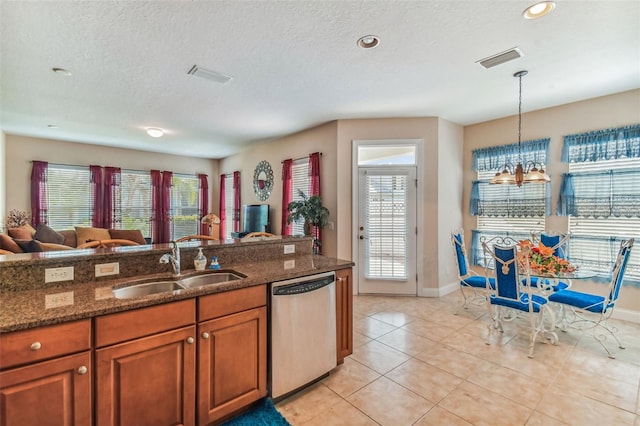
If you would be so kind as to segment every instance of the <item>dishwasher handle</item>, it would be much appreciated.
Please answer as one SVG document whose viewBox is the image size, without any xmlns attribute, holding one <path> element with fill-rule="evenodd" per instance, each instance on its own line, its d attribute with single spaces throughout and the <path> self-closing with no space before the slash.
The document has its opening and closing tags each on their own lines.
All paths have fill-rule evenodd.
<svg viewBox="0 0 640 426">
<path fill-rule="evenodd" d="M 273 288 L 272 293 L 273 296 L 277 296 L 301 294 L 311 292 L 319 289 L 329 285 L 335 282 L 334 276 L 331 276 L 320 279 L 304 281 L 299 282 L 286 285 L 277 286 Z"/>
</svg>

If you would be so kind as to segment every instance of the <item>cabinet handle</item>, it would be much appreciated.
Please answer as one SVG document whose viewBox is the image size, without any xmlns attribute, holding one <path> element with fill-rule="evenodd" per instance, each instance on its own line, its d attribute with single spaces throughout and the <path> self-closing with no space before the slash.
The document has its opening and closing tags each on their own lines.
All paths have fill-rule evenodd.
<svg viewBox="0 0 640 426">
<path fill-rule="evenodd" d="M 79 375 L 83 375 L 87 373 L 88 369 L 87 367 L 83 365 L 78 368 L 77 372 Z"/>
<path fill-rule="evenodd" d="M 31 350 L 34 351 L 41 349 L 42 346 L 41 343 L 36 341 L 37 342 L 32 343 L 30 347 Z"/>
<path fill-rule="evenodd" d="M 205 339 L 209 339 L 210 335 L 208 332 L 203 332 L 202 334 L 202 338 Z"/>
<path fill-rule="evenodd" d="M 194 342 L 194 338 L 192 337 L 188 337 L 186 340 L 188 344 L 193 344 Z"/>
</svg>

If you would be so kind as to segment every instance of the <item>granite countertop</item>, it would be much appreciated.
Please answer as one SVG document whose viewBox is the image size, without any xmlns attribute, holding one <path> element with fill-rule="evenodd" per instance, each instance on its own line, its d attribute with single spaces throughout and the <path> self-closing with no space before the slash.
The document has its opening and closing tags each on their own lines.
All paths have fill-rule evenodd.
<svg viewBox="0 0 640 426">
<path fill-rule="evenodd" d="M 123 285 L 128 282 L 144 279 L 172 279 L 171 273 L 156 274 L 96 283 L 73 284 L 69 283 L 51 288 L 12 292 L 0 294 L 0 333 L 13 331 L 89 318 L 110 313 L 118 312 L 211 294 L 319 273 L 351 267 L 354 262 L 315 255 L 304 255 L 289 259 L 269 260 L 226 265 L 222 271 L 235 271 L 247 277 L 243 279 L 185 290 L 177 294 L 166 293 L 128 299 L 117 299 L 113 297 L 112 289 Z M 183 276 L 194 274 L 194 270 L 184 271 Z M 64 306 L 51 307 L 57 304 Z"/>
</svg>

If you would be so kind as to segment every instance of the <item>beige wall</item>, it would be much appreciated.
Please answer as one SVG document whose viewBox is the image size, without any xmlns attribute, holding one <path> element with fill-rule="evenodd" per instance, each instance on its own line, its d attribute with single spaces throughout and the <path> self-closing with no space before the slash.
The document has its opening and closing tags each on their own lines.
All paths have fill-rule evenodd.
<svg viewBox="0 0 640 426">
<path fill-rule="evenodd" d="M 218 211 L 218 186 L 215 178 L 218 174 L 218 160 L 202 159 L 118 148 L 113 148 L 94 145 L 18 136 L 14 135 L 6 135 L 5 150 L 6 185 L 6 210 L 17 209 L 30 211 L 30 185 L 31 161 L 38 160 L 53 163 L 86 166 L 93 164 L 104 166 L 112 166 L 134 170 L 147 170 L 156 169 L 188 174 L 203 173 L 208 175 L 210 204 L 212 211 Z"/>
<path fill-rule="evenodd" d="M 560 161 L 563 139 L 564 135 L 640 123 L 640 90 L 635 90 L 522 114 L 522 140 L 526 140 L 551 137 L 548 172 L 552 180 L 552 212 L 555 212 L 561 174 L 568 171 L 568 165 Z M 467 242 L 471 237 L 470 230 L 476 228 L 476 217 L 469 215 L 469 199 L 471 183 L 475 178 L 475 173 L 471 169 L 471 156 L 472 150 L 483 147 L 517 142 L 517 115 L 464 127 L 464 160 L 463 221 Z M 640 312 L 640 288 L 624 286 L 618 306 Z M 551 215 L 546 222 L 546 228 L 562 231 L 566 231 L 568 227 L 567 217 Z M 587 287 L 591 290 L 602 290 L 603 285 L 578 283 L 578 288 Z"/>
<path fill-rule="evenodd" d="M 0 130 L 0 231 L 4 230 L 4 224 L 6 216 L 8 212 L 6 208 L 6 185 L 5 162 L 6 150 L 5 133 Z"/>
<path fill-rule="evenodd" d="M 286 159 L 293 159 L 305 157 L 314 152 L 322 152 L 321 165 L 321 187 L 323 203 L 330 211 L 330 220 L 335 225 L 333 230 L 330 226 L 323 230 L 323 254 L 330 256 L 336 256 L 336 211 L 335 196 L 337 184 L 336 169 L 337 160 L 336 155 L 336 121 L 329 123 L 264 144 L 253 147 L 238 154 L 220 160 L 220 170 L 219 174 L 240 171 L 241 177 L 241 204 L 269 204 L 272 233 L 281 234 L 282 206 L 282 161 Z M 269 198 L 264 201 L 258 200 L 254 193 L 253 186 L 253 176 L 256 165 L 263 160 L 269 161 L 274 173 L 274 188 Z"/>
</svg>

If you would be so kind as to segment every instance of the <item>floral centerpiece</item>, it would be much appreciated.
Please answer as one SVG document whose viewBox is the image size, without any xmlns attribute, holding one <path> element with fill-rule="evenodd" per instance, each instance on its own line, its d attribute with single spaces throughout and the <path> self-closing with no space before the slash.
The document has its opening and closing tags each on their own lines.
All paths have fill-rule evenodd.
<svg viewBox="0 0 640 426">
<path fill-rule="evenodd" d="M 519 244 L 522 254 L 528 252 L 529 266 L 532 272 L 537 275 L 545 275 L 554 276 L 563 273 L 573 273 L 577 267 L 566 260 L 554 255 L 554 249 L 541 243 L 536 246 L 529 240 L 521 240 Z M 521 268 L 525 266 L 525 259 L 520 258 L 519 260 Z"/>
</svg>

